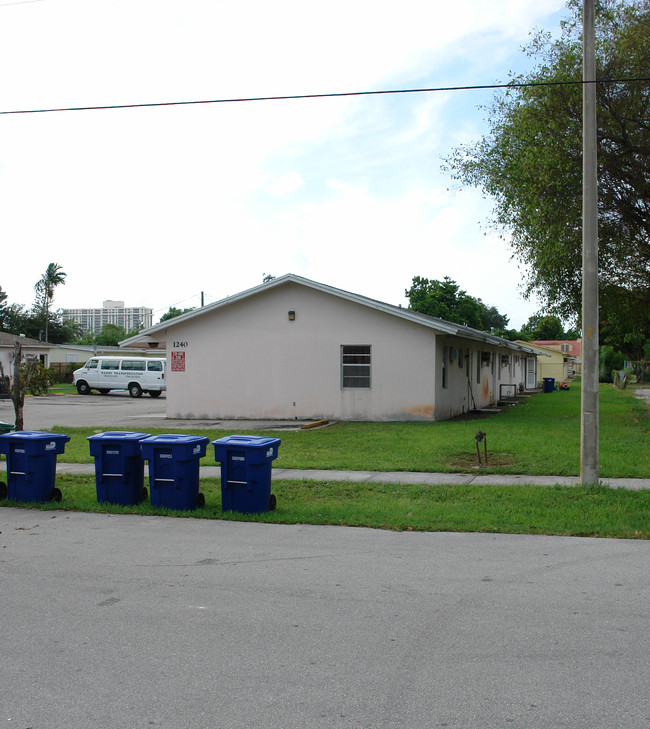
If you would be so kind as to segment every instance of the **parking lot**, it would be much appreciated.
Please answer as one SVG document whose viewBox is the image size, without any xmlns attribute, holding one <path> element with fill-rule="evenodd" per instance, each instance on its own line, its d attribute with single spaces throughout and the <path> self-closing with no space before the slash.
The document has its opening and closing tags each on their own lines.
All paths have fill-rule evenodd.
<svg viewBox="0 0 650 729">
<path fill-rule="evenodd" d="M 166 401 L 165 394 L 157 398 L 152 398 L 146 395 L 140 398 L 131 398 L 126 391 L 112 391 L 106 395 L 95 394 L 85 395 L 72 394 L 60 396 L 31 397 L 25 398 L 24 421 L 24 430 L 48 430 L 55 426 L 67 427 L 92 427 L 138 431 L 144 428 L 160 428 L 174 430 L 213 428 L 265 429 L 275 427 L 287 427 L 298 424 L 294 421 L 250 421 L 170 419 L 166 417 Z M 9 399 L 0 400 L 0 421 L 13 424 L 15 420 L 13 405 Z"/>
</svg>

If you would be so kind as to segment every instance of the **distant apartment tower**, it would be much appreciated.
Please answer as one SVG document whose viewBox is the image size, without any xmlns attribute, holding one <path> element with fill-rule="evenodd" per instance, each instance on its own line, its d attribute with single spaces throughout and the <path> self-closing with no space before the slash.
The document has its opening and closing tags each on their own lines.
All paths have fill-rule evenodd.
<svg viewBox="0 0 650 729">
<path fill-rule="evenodd" d="M 111 324 L 122 326 L 127 332 L 152 326 L 152 309 L 145 307 L 125 307 L 123 301 L 104 300 L 102 308 L 62 309 L 62 321 L 74 320 L 81 325 L 84 334 L 99 334 L 105 324 Z"/>
</svg>

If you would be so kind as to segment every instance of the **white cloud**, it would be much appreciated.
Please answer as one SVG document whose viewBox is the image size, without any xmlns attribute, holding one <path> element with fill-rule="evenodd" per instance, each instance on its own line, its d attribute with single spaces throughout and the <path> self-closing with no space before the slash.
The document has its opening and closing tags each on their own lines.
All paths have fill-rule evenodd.
<svg viewBox="0 0 650 729">
<path fill-rule="evenodd" d="M 414 275 L 455 278 L 463 288 L 515 318 L 513 307 L 524 307 L 517 295 L 518 274 L 503 243 L 482 234 L 490 206 L 471 190 L 455 197 L 446 190 L 454 183 L 439 172 L 440 161 L 458 142 L 474 140 L 484 127 L 475 105 L 490 96 L 472 94 L 373 96 L 0 116 L 0 236 L 4 244 L 0 284 L 13 302 L 31 304 L 34 283 L 51 260 L 61 263 L 69 279 L 55 294 L 56 307 L 92 306 L 109 297 L 162 311 L 203 291 L 215 299 L 261 282 L 263 272 L 293 272 L 399 304 Z M 37 108 L 316 93 L 483 82 L 506 76 L 531 26 L 556 19 L 561 2 L 459 0 L 456 4 L 334 0 L 325 7 L 302 1 L 190 0 L 103 0 L 50 0 L 0 8 L 0 97 L 3 109 Z"/>
</svg>

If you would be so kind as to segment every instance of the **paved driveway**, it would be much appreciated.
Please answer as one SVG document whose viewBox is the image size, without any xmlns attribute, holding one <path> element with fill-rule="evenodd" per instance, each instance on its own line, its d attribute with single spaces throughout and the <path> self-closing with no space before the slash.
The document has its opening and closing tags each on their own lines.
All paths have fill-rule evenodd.
<svg viewBox="0 0 650 729">
<path fill-rule="evenodd" d="M 170 430 L 210 428 L 241 429 L 281 427 L 295 426 L 297 421 L 254 421 L 192 420 L 170 419 L 166 418 L 166 405 L 165 394 L 155 399 L 145 395 L 141 398 L 131 398 L 127 392 L 114 391 L 105 396 L 94 393 L 86 396 L 74 394 L 62 396 L 30 397 L 25 399 L 24 426 L 26 430 L 46 430 L 56 426 L 77 426 L 119 429 L 137 431 L 147 428 L 161 428 Z M 0 400 L 0 420 L 13 424 L 15 420 L 13 405 L 10 400 Z"/>
<path fill-rule="evenodd" d="M 506 535 L 390 532 L 354 528 L 298 526 L 0 509 L 1 725 L 23 729 L 144 729 L 151 727 L 206 729 L 359 729 L 455 727 L 459 729 L 639 729 L 650 726 L 649 656 L 650 552 L 649 542 Z"/>
</svg>

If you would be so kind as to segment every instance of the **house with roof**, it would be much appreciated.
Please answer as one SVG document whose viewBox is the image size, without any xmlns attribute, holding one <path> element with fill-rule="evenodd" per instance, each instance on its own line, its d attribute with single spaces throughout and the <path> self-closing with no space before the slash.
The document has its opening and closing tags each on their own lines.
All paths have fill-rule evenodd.
<svg viewBox="0 0 650 729">
<path fill-rule="evenodd" d="M 537 374 L 538 382 L 542 382 L 544 378 L 552 377 L 558 383 L 571 379 L 574 375 L 574 358 L 566 354 L 558 348 L 546 346 L 536 342 L 524 342 L 520 340 L 520 343 L 527 345 L 537 353 Z"/>
<path fill-rule="evenodd" d="M 325 419 L 371 421 L 420 421 L 443 420 L 494 404 L 499 399 L 504 386 L 516 391 L 524 387 L 527 358 L 537 359 L 533 350 L 525 344 L 507 341 L 496 336 L 336 288 L 292 274 L 288 274 L 199 309 L 155 325 L 120 343 L 123 348 L 166 349 L 167 362 L 167 417 L 190 419 Z"/>
<path fill-rule="evenodd" d="M 578 340 L 535 340 L 529 343 L 532 345 L 537 345 L 562 352 L 568 369 L 568 377 L 581 374 L 581 346 L 582 342 L 579 338 Z"/>
<path fill-rule="evenodd" d="M 0 379 L 4 379 L 0 384 L 0 393 L 7 389 L 8 381 L 13 377 L 14 355 L 16 341 L 20 342 L 22 349 L 22 356 L 24 361 L 39 360 L 47 367 L 50 365 L 49 358 L 52 345 L 38 340 L 19 335 L 12 334 L 5 332 L 0 332 Z"/>
</svg>

